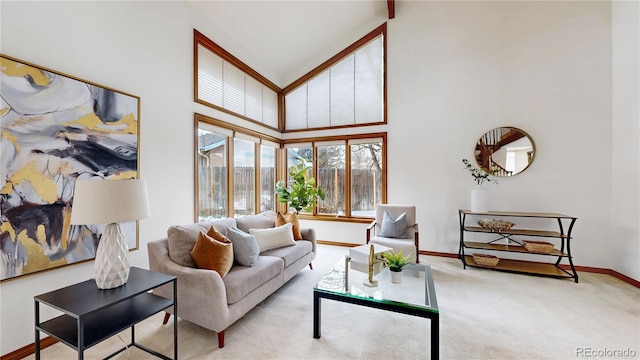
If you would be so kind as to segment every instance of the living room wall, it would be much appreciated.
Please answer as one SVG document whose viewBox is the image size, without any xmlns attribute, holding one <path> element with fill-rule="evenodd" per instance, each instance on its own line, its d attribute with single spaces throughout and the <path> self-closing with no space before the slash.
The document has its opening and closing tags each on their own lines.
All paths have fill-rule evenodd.
<svg viewBox="0 0 640 360">
<path fill-rule="evenodd" d="M 396 1 L 396 18 L 388 21 L 388 125 L 361 131 L 388 131 L 389 203 L 416 203 L 422 250 L 457 253 L 457 209 L 468 207 L 468 196 L 474 182 L 462 167 L 461 158 L 471 158 L 475 142 L 485 131 L 498 126 L 516 126 L 530 133 L 537 145 L 536 161 L 524 173 L 489 187 L 491 209 L 504 210 L 560 212 L 578 217 L 573 248 L 576 265 L 610 268 L 640 280 L 638 247 L 637 201 L 617 197 L 613 208 L 612 190 L 638 194 L 638 148 L 614 147 L 613 136 L 637 127 L 632 110 L 625 110 L 612 122 L 612 19 L 610 2 L 430 2 Z M 199 30 L 269 78 L 272 74 L 260 62 L 260 57 L 235 40 L 232 33 L 193 13 L 181 2 L 24 2 L 2 1 L 0 5 L 1 53 L 141 97 L 140 173 L 147 181 L 152 215 L 140 223 L 140 250 L 129 253 L 133 266 L 148 267 L 146 242 L 164 237 L 170 225 L 193 221 L 193 112 L 197 112 L 248 127 L 252 125 L 192 102 L 192 30 Z M 33 342 L 33 296 L 90 278 L 93 264 L 89 262 L 1 283 L 1 355 Z M 356 243 L 364 242 L 364 224 L 304 221 L 317 229 L 319 239 Z M 338 49 L 344 48 L 380 23 L 346 34 Z M 612 233 L 622 234 L 627 245 L 636 249 L 635 254 L 622 247 L 612 247 Z M 616 181 L 630 168 L 635 180 Z M 632 67 L 621 65 L 617 74 L 623 77 Z M 622 29 L 637 27 L 637 23 L 625 21 Z M 626 134 L 637 145 L 639 134 Z M 614 260 L 624 255 L 626 259 L 622 267 Z M 623 95 L 620 109 L 629 109 Z M 622 87 L 623 94 L 634 90 Z"/>
</svg>

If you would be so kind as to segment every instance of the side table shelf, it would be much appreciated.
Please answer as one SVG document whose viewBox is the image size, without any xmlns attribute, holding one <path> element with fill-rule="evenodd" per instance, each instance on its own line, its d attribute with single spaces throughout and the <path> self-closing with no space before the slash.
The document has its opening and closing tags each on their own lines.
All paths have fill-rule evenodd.
<svg viewBox="0 0 640 360">
<path fill-rule="evenodd" d="M 464 266 L 477 267 L 509 272 L 560 278 L 569 278 L 578 283 L 578 276 L 573 263 L 570 244 L 572 230 L 577 218 L 555 213 L 517 212 L 503 212 L 493 211 L 480 213 L 459 209 L 460 231 L 459 258 Z M 496 232 L 477 226 L 467 225 L 467 216 L 526 218 L 534 218 L 556 220 L 559 231 L 514 228 L 500 232 Z M 501 258 L 496 266 L 489 266 L 476 263 L 472 256 L 464 254 L 466 249 L 474 249 L 495 252 L 507 252 L 557 258 L 551 263 L 509 259 Z M 520 237 L 539 237 L 557 239 L 559 243 L 559 248 L 554 248 L 550 253 L 537 253 L 529 252 L 523 245 Z M 470 241 L 465 240 L 465 233 L 482 233 L 495 234 L 498 238 L 488 242 Z M 568 259 L 568 270 L 561 266 L 562 259 Z M 506 240 L 506 244 L 494 243 L 502 239 Z"/>
<path fill-rule="evenodd" d="M 174 314 L 177 309 L 177 277 L 132 267 L 127 283 L 118 288 L 102 290 L 97 287 L 94 280 L 89 280 L 34 297 L 35 307 L 35 331 L 36 359 L 40 359 L 40 331 L 47 334 L 78 351 L 78 359 L 84 359 L 84 350 L 126 329 L 131 327 L 131 343 L 127 346 L 134 346 L 163 359 L 171 359 L 161 354 L 135 342 L 135 324 L 173 306 Z M 65 314 L 40 323 L 40 304 L 45 304 Z M 173 286 L 173 299 L 169 299 L 152 294 L 150 290 L 169 283 Z M 177 359 L 177 323 L 174 315 L 174 359 Z M 124 347 L 105 358 L 114 356 L 128 348 Z"/>
</svg>

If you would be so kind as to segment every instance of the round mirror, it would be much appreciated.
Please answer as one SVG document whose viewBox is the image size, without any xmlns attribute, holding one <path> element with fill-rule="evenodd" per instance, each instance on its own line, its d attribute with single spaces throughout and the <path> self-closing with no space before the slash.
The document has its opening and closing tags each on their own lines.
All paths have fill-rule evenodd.
<svg viewBox="0 0 640 360">
<path fill-rule="evenodd" d="M 525 132 L 517 128 L 511 127 L 499 127 L 491 130 L 486 133 L 478 140 L 475 150 L 475 157 L 478 164 L 484 171 L 497 177 L 506 177 L 515 175 L 523 171 L 532 163 L 535 152 L 535 146 L 531 137 Z"/>
</svg>

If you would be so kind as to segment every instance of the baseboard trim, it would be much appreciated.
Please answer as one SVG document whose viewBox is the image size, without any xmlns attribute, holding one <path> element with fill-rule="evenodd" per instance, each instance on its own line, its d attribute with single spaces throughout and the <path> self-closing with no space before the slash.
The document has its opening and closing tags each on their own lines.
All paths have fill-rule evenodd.
<svg viewBox="0 0 640 360">
<path fill-rule="evenodd" d="M 22 359 L 35 353 L 35 343 L 32 343 L 14 351 L 1 356 L 0 360 L 17 360 Z M 40 346 L 41 350 L 46 348 L 58 342 L 59 341 L 49 336 L 41 339 L 40 342 Z"/>
</svg>

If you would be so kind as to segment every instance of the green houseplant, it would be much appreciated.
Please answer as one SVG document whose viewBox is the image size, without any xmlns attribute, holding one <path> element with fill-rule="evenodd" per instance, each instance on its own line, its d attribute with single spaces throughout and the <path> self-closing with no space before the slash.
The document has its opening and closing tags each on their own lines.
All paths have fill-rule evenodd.
<svg viewBox="0 0 640 360">
<path fill-rule="evenodd" d="M 411 262 L 412 254 L 404 256 L 401 249 L 397 254 L 392 250 L 383 254 L 383 261 L 386 267 L 388 267 L 390 271 L 390 279 L 392 283 L 402 283 L 402 275 L 401 273 L 404 267 Z"/>
<path fill-rule="evenodd" d="M 404 256 L 401 249 L 397 254 L 392 250 L 383 254 L 383 261 L 386 267 L 388 267 L 390 271 L 395 272 L 401 272 L 405 266 L 411 262 L 412 254 Z"/>
<path fill-rule="evenodd" d="M 280 181 L 276 184 L 275 190 L 278 200 L 283 203 L 288 203 L 291 208 L 295 209 L 296 213 L 300 213 L 300 210 L 311 211 L 313 206 L 317 204 L 317 198 L 324 200 L 326 195 L 320 188 L 316 186 L 315 179 L 308 174 L 311 167 L 303 158 L 298 158 L 298 164 L 290 167 L 288 172 L 292 179 L 287 183 Z"/>
<path fill-rule="evenodd" d="M 485 181 L 488 182 L 492 182 L 498 185 L 498 181 L 490 177 L 492 175 L 482 169 L 478 168 L 474 166 L 466 159 L 461 159 L 466 168 L 470 173 L 474 179 L 475 182 L 478 187 L 482 185 Z"/>
</svg>

